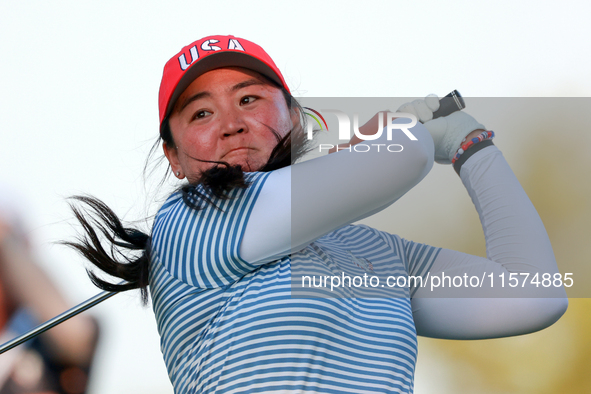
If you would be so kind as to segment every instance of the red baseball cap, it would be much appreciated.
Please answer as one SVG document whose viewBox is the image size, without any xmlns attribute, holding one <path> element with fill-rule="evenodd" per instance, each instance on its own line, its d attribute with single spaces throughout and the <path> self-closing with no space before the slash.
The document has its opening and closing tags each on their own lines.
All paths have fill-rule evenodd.
<svg viewBox="0 0 591 394">
<path fill-rule="evenodd" d="M 165 117 L 169 115 L 176 101 L 182 93 L 197 77 L 206 72 L 217 68 L 233 66 L 246 68 L 257 72 L 271 79 L 290 92 L 281 73 L 271 58 L 261 47 L 254 43 L 238 37 L 216 35 L 200 39 L 186 46 L 165 64 L 159 92 L 159 105 L 160 127 Z"/>
</svg>

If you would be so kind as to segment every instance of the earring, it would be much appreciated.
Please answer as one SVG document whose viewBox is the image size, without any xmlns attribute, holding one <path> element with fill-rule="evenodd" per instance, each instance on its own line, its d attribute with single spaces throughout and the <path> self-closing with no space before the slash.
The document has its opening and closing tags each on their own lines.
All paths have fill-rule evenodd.
<svg viewBox="0 0 591 394">
<path fill-rule="evenodd" d="M 181 176 L 180 175 L 180 171 L 177 171 L 176 174 L 177 177 Z"/>
</svg>

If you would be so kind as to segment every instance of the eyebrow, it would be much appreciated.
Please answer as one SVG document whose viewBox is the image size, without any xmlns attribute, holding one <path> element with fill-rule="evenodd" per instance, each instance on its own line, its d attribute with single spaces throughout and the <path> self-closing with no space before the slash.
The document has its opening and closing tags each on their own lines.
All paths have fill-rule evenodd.
<svg viewBox="0 0 591 394">
<path fill-rule="evenodd" d="M 252 78 L 245 81 L 239 83 L 233 86 L 229 91 L 234 92 L 247 87 L 255 85 L 264 85 L 266 84 L 256 78 Z M 188 105 L 194 101 L 207 97 L 211 97 L 211 93 L 204 91 L 206 92 L 201 92 L 194 95 L 185 100 L 179 107 L 178 112 L 182 112 Z"/>
<path fill-rule="evenodd" d="M 201 92 L 194 95 L 185 100 L 180 106 L 178 110 L 178 112 L 182 112 L 191 102 L 198 100 L 205 97 L 210 97 L 211 95 L 212 94 L 206 91 L 205 92 Z"/>
<path fill-rule="evenodd" d="M 258 85 L 264 85 L 266 84 L 256 78 L 252 78 L 237 84 L 232 87 L 231 90 L 233 92 L 249 86 Z"/>
</svg>

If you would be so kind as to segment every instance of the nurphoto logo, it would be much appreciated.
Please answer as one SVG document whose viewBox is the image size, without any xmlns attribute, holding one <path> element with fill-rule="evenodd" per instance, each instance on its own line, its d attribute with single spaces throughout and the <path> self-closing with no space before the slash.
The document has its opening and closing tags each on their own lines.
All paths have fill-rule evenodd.
<svg viewBox="0 0 591 394">
<path fill-rule="evenodd" d="M 384 126 L 384 117 L 382 112 L 378 112 L 378 116 L 379 122 L 377 131 L 373 134 L 361 134 L 359 128 L 358 113 L 353 114 L 353 132 L 356 137 L 364 141 L 373 141 L 382 137 L 385 129 L 387 140 L 391 142 L 393 133 L 396 130 L 402 131 L 410 140 L 418 140 L 409 129 L 413 127 L 418 123 L 415 114 L 398 112 L 397 113 L 389 112 L 386 113 L 386 126 Z M 304 107 L 306 116 L 310 118 L 307 124 L 307 136 L 308 140 L 313 140 L 314 127 L 318 126 L 322 130 L 328 130 L 328 125 L 322 114 L 331 114 L 336 116 L 338 123 L 338 132 L 339 140 L 349 141 L 351 138 L 351 124 L 349 116 L 343 111 L 332 109 L 323 109 L 318 111 L 308 107 Z M 337 150 L 353 150 L 357 152 L 369 152 L 373 147 L 379 151 L 381 147 L 382 149 L 391 152 L 402 152 L 403 146 L 399 144 L 362 144 L 360 143 L 344 148 L 337 146 Z M 336 147 L 331 144 L 320 144 L 319 147 L 320 152 L 324 149 L 329 150 Z M 393 121 L 407 118 L 411 122 L 403 123 Z"/>
</svg>

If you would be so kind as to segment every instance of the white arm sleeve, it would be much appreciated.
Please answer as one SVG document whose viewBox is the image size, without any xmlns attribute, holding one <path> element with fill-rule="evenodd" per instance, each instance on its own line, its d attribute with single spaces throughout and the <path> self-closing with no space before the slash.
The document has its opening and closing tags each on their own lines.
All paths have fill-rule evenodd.
<svg viewBox="0 0 591 394">
<path fill-rule="evenodd" d="M 245 230 L 240 247 L 240 256 L 250 264 L 261 264 L 303 248 L 313 241 L 334 230 L 384 209 L 421 181 L 432 168 L 434 153 L 433 141 L 429 133 L 421 123 L 409 130 L 418 140 L 412 141 L 400 129 L 392 132 L 392 140 L 388 140 L 385 130 L 379 139 L 365 142 L 371 149 L 367 151 L 344 150 L 275 171 L 269 176 L 258 197 Z M 399 147 L 392 148 L 392 152 L 387 150 L 387 146 L 397 144 L 403 147 L 402 152 L 395 152 Z"/>
<path fill-rule="evenodd" d="M 428 275 L 440 278 L 458 276 L 468 278 L 475 276 L 483 282 L 481 287 L 455 287 L 447 282 L 437 288 L 431 288 L 430 282 L 417 290 L 412 301 L 413 313 L 418 334 L 437 338 L 460 339 L 481 339 L 524 334 L 542 329 L 552 324 L 565 312 L 568 301 L 563 287 L 537 287 L 530 281 L 537 272 L 540 283 L 544 273 L 554 275 L 558 270 L 550 242 L 541 219 L 501 153 L 494 145 L 476 153 L 465 162 L 461 169 L 460 176 L 478 211 L 486 240 L 487 258 L 483 258 L 445 249 L 441 250 Z M 513 288 L 508 285 L 509 273 L 514 273 L 520 284 Z M 505 273 L 503 288 L 499 275 Z"/>
</svg>

